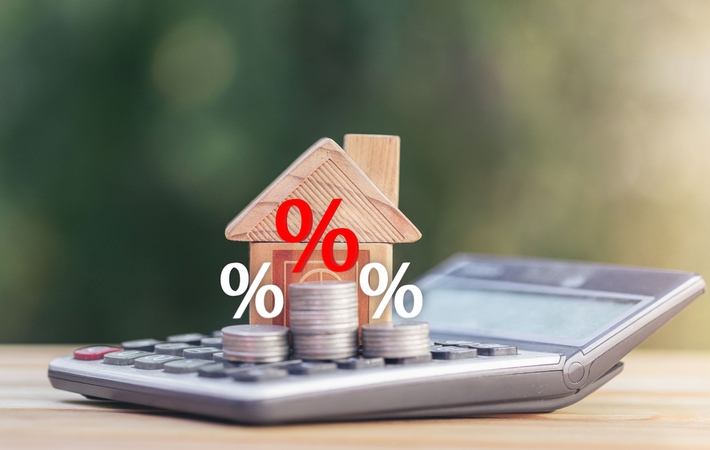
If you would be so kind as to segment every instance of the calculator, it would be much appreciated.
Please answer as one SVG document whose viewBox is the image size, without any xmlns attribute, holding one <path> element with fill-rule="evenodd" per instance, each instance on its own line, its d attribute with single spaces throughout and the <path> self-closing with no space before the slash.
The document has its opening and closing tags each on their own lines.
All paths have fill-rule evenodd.
<svg viewBox="0 0 710 450">
<path fill-rule="evenodd" d="M 159 339 L 149 338 L 133 339 L 116 346 L 96 345 L 75 350 L 73 354 L 50 362 L 48 374 L 52 386 L 92 398 L 127 402 L 247 424 L 275 424 L 301 422 L 474 416 L 508 413 L 537 413 L 553 411 L 580 401 L 622 371 L 622 358 L 706 290 L 701 276 L 684 272 L 565 261 L 459 254 L 442 263 L 414 282 L 423 291 L 424 305 L 416 320 L 430 324 L 431 354 L 424 357 L 389 359 L 356 357 L 334 361 L 304 361 L 292 359 L 268 364 L 237 363 L 223 359 L 220 331 L 208 334 L 190 333 Z"/>
</svg>

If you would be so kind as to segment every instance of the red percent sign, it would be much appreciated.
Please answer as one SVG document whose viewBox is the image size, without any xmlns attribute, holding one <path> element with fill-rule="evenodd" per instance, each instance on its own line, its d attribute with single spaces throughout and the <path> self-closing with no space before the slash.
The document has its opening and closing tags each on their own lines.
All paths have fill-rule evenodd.
<svg viewBox="0 0 710 450">
<path fill-rule="evenodd" d="M 292 272 L 296 273 L 301 272 L 312 255 L 321 238 L 323 238 L 322 251 L 323 262 L 327 268 L 334 272 L 343 272 L 352 268 L 357 261 L 359 253 L 359 245 L 356 235 L 352 230 L 345 228 L 336 228 L 323 235 L 343 199 L 335 198 L 330 203 L 322 218 L 318 223 L 302 254 Z M 279 207 L 276 214 L 276 229 L 280 237 L 286 242 L 295 243 L 304 241 L 312 231 L 313 221 L 313 215 L 311 207 L 304 199 L 291 199 L 282 203 Z M 292 206 L 299 210 L 301 222 L 297 235 L 292 235 L 288 227 L 288 215 Z M 343 264 L 338 264 L 334 256 L 334 248 L 335 240 L 340 236 L 344 237 L 346 244 L 346 258 Z"/>
</svg>

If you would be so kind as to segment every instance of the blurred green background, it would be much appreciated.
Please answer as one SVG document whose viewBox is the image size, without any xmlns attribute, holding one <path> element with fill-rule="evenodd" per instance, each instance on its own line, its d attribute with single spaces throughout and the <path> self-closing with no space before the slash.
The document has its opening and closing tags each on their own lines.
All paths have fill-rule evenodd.
<svg viewBox="0 0 710 450">
<path fill-rule="evenodd" d="M 424 233 L 420 242 L 395 247 L 396 262 L 411 261 L 409 280 L 458 250 L 589 260 L 688 270 L 710 275 L 710 3 L 658 1 L 488 1 L 16 1 L 0 0 L 0 342 L 100 342 L 215 329 L 230 323 L 238 301 L 221 293 L 218 273 L 227 262 L 248 261 L 248 245 L 225 240 L 223 228 L 252 198 L 319 137 L 331 137 L 341 144 L 345 133 L 397 134 L 402 138 L 401 209 Z M 710 348 L 710 303 L 703 297 L 645 344 L 657 347 Z"/>
</svg>

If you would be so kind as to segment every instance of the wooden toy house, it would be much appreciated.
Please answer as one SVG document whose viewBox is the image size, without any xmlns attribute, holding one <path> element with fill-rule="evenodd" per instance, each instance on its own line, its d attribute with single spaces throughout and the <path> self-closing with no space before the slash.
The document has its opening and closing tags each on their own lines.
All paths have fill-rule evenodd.
<svg viewBox="0 0 710 450">
<path fill-rule="evenodd" d="M 228 224 L 224 234 L 229 240 L 250 242 L 250 272 L 252 280 L 264 262 L 270 262 L 271 266 L 261 285 L 273 284 L 281 288 L 284 294 L 284 312 L 273 319 L 264 319 L 256 313 L 256 308 L 251 308 L 250 323 L 289 325 L 288 285 L 295 282 L 333 279 L 358 281 L 360 270 L 368 262 L 380 262 L 386 267 L 391 281 L 392 273 L 392 244 L 417 241 L 422 235 L 398 208 L 399 170 L 399 137 L 374 135 L 346 135 L 343 149 L 331 139 L 325 138 L 318 141 L 304 153 Z M 359 242 L 358 262 L 348 271 L 335 273 L 326 268 L 321 255 L 322 243 L 318 245 L 302 272 L 293 273 L 293 269 L 312 233 L 301 243 L 285 243 L 276 230 L 276 212 L 280 204 L 289 199 L 303 199 L 312 207 L 314 229 L 333 198 L 342 198 L 342 202 L 324 234 L 335 228 L 348 228 L 354 232 Z M 370 323 L 382 296 L 370 298 L 359 289 L 359 324 Z M 301 217 L 294 207 L 288 215 L 288 228 L 294 236 L 299 232 Z M 345 260 L 345 243 L 335 243 L 334 255 L 337 262 Z M 390 307 L 377 321 L 391 321 Z M 272 310 L 272 299 L 269 292 L 265 301 L 267 310 Z M 377 272 L 372 271 L 371 286 L 377 286 Z"/>
</svg>

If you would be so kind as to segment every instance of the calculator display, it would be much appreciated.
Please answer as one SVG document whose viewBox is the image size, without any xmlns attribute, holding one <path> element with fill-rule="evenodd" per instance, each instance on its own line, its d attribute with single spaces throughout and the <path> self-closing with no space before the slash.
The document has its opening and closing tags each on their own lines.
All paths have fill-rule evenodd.
<svg viewBox="0 0 710 450">
<path fill-rule="evenodd" d="M 519 292 L 437 287 L 424 292 L 424 306 L 418 320 L 428 321 L 434 328 L 481 335 L 506 337 L 562 344 L 578 344 L 587 342 L 612 325 L 625 317 L 642 300 L 580 296 L 555 295 Z"/>
</svg>

